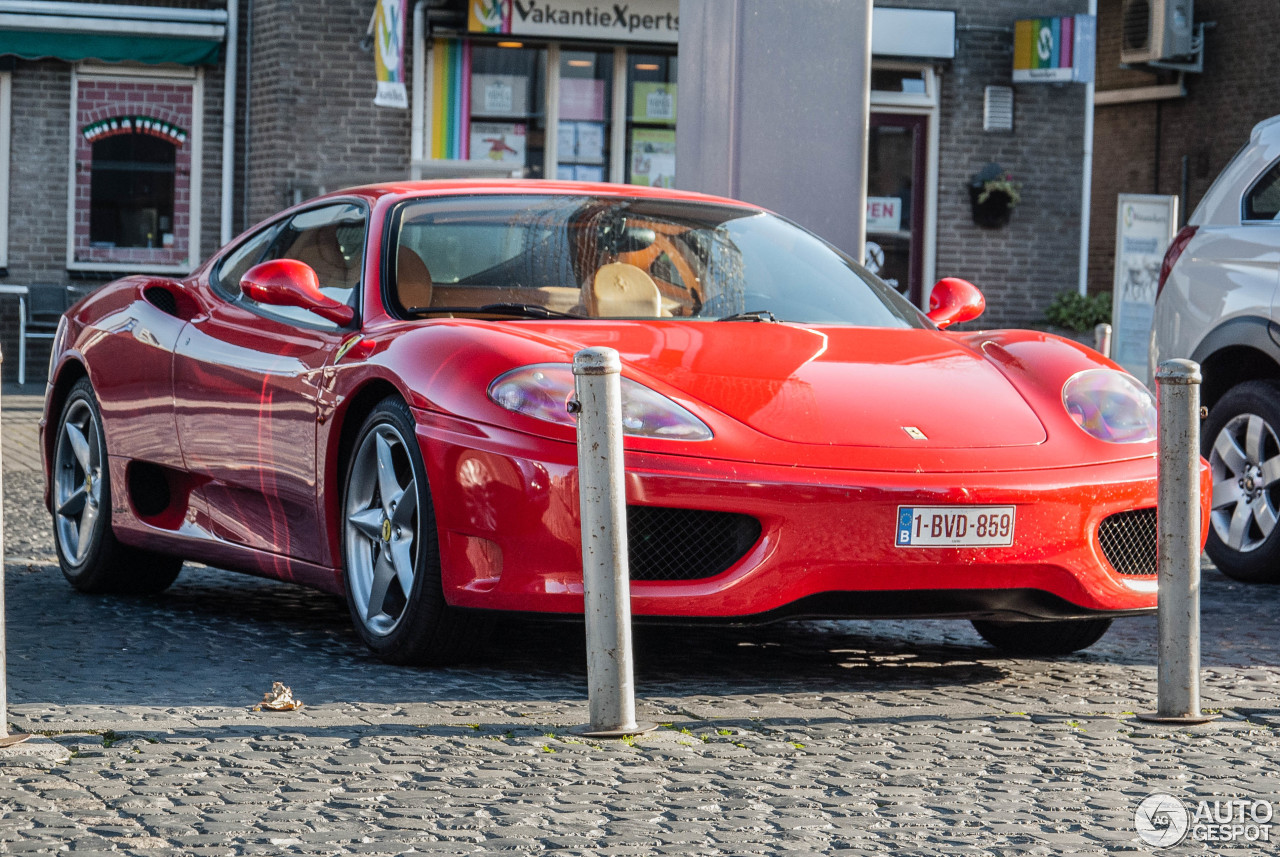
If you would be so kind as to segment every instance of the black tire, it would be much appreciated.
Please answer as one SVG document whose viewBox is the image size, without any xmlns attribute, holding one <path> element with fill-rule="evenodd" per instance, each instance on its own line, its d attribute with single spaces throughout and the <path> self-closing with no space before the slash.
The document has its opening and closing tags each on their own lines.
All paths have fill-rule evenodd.
<svg viewBox="0 0 1280 857">
<path fill-rule="evenodd" d="M 171 585 L 181 570 L 182 560 L 124 545 L 116 539 L 111 522 L 111 486 L 101 414 L 90 381 L 83 377 L 71 388 L 58 418 L 50 479 L 54 540 L 62 572 L 75 589 L 88 593 L 155 594 Z"/>
<path fill-rule="evenodd" d="M 1017 656 L 1061 656 L 1085 649 L 1097 642 L 1109 630 L 1112 620 L 1108 618 L 1092 618 L 1079 620 L 1017 621 L 973 620 L 972 625 L 985 640 L 1006 653 Z"/>
<path fill-rule="evenodd" d="M 488 626 L 481 615 L 449 607 L 443 594 L 438 536 L 429 486 L 410 411 L 401 399 L 390 397 L 378 404 L 363 424 L 353 446 L 344 477 L 341 511 L 343 576 L 347 601 L 357 633 L 381 660 L 396 664 L 442 665 L 458 661 L 476 651 Z"/>
<path fill-rule="evenodd" d="M 1230 389 L 1212 408 L 1201 435 L 1202 455 L 1209 461 L 1215 487 L 1206 550 L 1217 567 L 1230 578 L 1250 583 L 1272 583 L 1280 581 L 1280 473 L 1280 408 L 1280 381 L 1261 380 L 1242 383 Z"/>
</svg>

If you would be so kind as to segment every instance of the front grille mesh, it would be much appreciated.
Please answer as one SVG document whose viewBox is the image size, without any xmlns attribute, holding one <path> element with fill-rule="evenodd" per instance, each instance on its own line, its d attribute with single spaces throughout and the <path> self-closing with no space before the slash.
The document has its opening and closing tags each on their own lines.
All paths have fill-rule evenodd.
<svg viewBox="0 0 1280 857">
<path fill-rule="evenodd" d="M 641 581 L 675 581 L 705 579 L 720 574 L 732 566 L 755 544 L 761 533 L 761 524 L 750 516 L 726 512 L 643 506 L 627 506 L 629 569 L 631 579 Z"/>
<path fill-rule="evenodd" d="M 1122 512 L 1109 516 L 1102 521 L 1099 530 L 1099 538 L 1103 552 L 1107 560 L 1118 573 L 1128 575 L 1157 575 L 1157 520 L 1155 507 Z"/>
</svg>

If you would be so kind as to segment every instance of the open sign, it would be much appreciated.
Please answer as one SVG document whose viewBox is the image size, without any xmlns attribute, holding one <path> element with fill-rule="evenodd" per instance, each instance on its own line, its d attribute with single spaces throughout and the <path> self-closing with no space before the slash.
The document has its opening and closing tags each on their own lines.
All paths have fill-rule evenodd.
<svg viewBox="0 0 1280 857">
<path fill-rule="evenodd" d="M 901 227 L 902 199 L 896 197 L 868 197 L 866 211 L 866 231 L 899 231 Z"/>
</svg>

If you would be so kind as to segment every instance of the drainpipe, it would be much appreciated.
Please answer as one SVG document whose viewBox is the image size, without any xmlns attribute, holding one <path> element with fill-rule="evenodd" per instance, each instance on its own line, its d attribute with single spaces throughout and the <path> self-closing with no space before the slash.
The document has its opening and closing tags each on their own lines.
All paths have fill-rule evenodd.
<svg viewBox="0 0 1280 857">
<path fill-rule="evenodd" d="M 1092 79 L 1085 86 L 1084 129 L 1084 140 L 1082 166 L 1081 223 L 1079 257 L 1078 290 L 1080 295 L 1085 296 L 1088 290 L 1088 264 L 1090 244 L 1092 186 L 1095 91 L 1095 84 Z M 1097 21 L 1097 0 L 1089 0 L 1088 13 Z"/>
<path fill-rule="evenodd" d="M 222 117 L 221 216 L 219 247 L 226 244 L 232 239 L 232 221 L 235 159 L 235 115 L 237 84 L 238 44 L 238 0 L 227 0 L 226 58 L 224 80 L 224 101 Z"/>
<path fill-rule="evenodd" d="M 410 165 L 411 171 L 414 164 L 425 159 L 425 95 L 427 51 L 425 40 L 425 7 L 423 3 L 415 3 L 412 24 L 413 52 L 413 78 L 412 83 Z"/>
</svg>

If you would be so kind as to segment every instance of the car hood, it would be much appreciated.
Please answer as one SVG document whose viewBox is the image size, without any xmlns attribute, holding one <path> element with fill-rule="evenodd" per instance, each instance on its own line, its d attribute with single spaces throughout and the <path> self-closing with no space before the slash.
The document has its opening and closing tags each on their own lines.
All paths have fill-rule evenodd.
<svg viewBox="0 0 1280 857">
<path fill-rule="evenodd" d="M 982 448 L 1033 445 L 1046 441 L 1046 428 L 1012 381 L 979 349 L 962 338 L 932 330 L 866 328 L 742 322 L 614 323 L 606 325 L 576 324 L 553 331 L 580 346 L 609 346 L 619 351 L 629 375 L 664 392 L 716 410 L 765 435 L 791 443 L 880 448 Z"/>
</svg>

